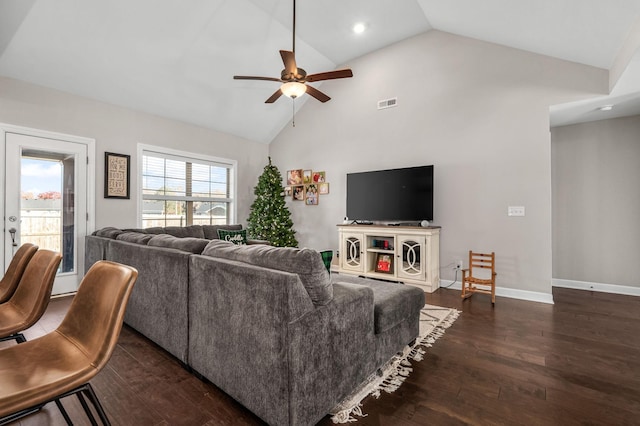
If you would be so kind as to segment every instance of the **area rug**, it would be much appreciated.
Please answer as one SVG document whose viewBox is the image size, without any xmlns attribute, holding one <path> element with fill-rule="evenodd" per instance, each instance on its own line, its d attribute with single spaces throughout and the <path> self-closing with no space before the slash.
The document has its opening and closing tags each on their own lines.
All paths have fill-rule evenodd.
<svg viewBox="0 0 640 426">
<path fill-rule="evenodd" d="M 402 384 L 412 371 L 410 360 L 418 362 L 422 360 L 427 348 L 431 347 L 437 339 L 441 337 L 459 316 L 460 312 L 454 309 L 430 305 L 425 305 L 421 311 L 419 336 L 413 345 L 405 347 L 403 353 L 395 356 L 368 379 L 349 396 L 334 408 L 330 413 L 333 423 L 344 423 L 358 421 L 357 417 L 366 417 L 362 410 L 362 401 L 369 395 L 379 398 L 382 391 L 389 393 L 395 392 Z"/>
</svg>

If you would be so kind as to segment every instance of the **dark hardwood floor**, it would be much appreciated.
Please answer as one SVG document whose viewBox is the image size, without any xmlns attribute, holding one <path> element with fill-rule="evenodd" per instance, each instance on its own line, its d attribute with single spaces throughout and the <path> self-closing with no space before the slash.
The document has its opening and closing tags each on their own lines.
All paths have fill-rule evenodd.
<svg viewBox="0 0 640 426">
<path fill-rule="evenodd" d="M 368 414 L 355 425 L 634 425 L 640 424 L 640 298 L 602 293 L 554 288 L 555 306 L 498 297 L 493 309 L 488 296 L 478 294 L 463 302 L 458 291 L 442 289 L 426 296 L 427 303 L 457 308 L 463 312 L 459 319 L 427 353 L 424 360 L 413 365 L 414 372 L 397 392 L 365 400 L 363 411 Z M 255 425 L 261 421 L 213 385 L 203 382 L 188 372 L 171 356 L 125 325 L 116 350 L 109 363 L 92 383 L 113 425 Z M 69 304 L 69 298 L 53 299 L 44 319 L 26 333 L 28 339 L 50 331 L 60 322 Z M 55 405 L 51 405 L 16 424 L 27 425 L 65 425 Z M 68 398 L 63 401 L 77 425 L 89 424 L 75 398 Z M 319 424 L 332 425 L 327 416 Z M 0 343 L 1 348 L 14 343 Z"/>
</svg>

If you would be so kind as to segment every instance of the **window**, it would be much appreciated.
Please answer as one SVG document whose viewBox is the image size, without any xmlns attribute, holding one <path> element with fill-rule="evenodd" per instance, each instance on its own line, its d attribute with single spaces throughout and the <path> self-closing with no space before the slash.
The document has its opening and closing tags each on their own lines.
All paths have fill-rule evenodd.
<svg viewBox="0 0 640 426">
<path fill-rule="evenodd" d="M 235 222 L 234 203 L 235 190 L 233 186 L 236 162 L 231 160 L 218 159 L 154 147 L 141 147 L 139 151 L 141 160 L 140 170 L 141 194 L 141 223 L 142 227 L 227 224 Z"/>
</svg>

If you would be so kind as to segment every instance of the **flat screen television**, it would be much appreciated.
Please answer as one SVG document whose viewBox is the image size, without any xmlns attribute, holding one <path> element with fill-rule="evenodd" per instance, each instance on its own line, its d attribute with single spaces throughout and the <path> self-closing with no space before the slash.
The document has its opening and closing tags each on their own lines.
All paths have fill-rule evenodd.
<svg viewBox="0 0 640 426">
<path fill-rule="evenodd" d="M 433 221 L 434 165 L 423 166 L 347 174 L 347 207 L 346 212 L 349 219 L 357 221 L 406 222 L 428 220 Z"/>
</svg>

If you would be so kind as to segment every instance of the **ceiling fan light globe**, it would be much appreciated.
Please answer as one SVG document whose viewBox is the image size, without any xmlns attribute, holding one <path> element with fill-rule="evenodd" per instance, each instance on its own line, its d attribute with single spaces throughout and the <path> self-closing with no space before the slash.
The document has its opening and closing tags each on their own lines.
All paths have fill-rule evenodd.
<svg viewBox="0 0 640 426">
<path fill-rule="evenodd" d="M 280 89 L 284 95 L 293 99 L 294 99 L 302 95 L 306 92 L 306 85 L 302 83 L 298 82 L 287 82 L 282 85 Z"/>
</svg>

